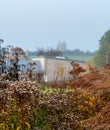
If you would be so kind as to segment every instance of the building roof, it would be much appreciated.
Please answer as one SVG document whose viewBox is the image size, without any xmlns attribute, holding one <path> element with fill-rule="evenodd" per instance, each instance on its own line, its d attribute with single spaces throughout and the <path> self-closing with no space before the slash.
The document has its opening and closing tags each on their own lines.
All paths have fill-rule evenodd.
<svg viewBox="0 0 110 130">
<path fill-rule="evenodd" d="M 35 58 L 40 58 L 53 59 L 57 60 L 70 61 L 71 62 L 72 61 L 81 63 L 85 63 L 85 61 L 77 60 L 70 59 L 66 57 L 58 56 L 54 57 L 50 56 L 37 56 L 32 59 L 33 60 L 37 59 Z"/>
</svg>

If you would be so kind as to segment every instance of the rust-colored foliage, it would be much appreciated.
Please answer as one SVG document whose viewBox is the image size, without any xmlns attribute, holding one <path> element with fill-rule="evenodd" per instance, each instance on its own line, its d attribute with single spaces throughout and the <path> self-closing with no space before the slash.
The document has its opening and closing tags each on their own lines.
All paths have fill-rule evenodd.
<svg viewBox="0 0 110 130">
<path fill-rule="evenodd" d="M 108 64 L 101 68 L 98 68 L 90 67 L 90 72 L 82 75 L 78 77 L 74 80 L 71 81 L 67 84 L 73 86 L 75 88 L 81 88 L 85 90 L 95 96 L 98 101 L 98 103 L 96 103 L 97 109 L 98 114 L 94 117 L 92 117 L 82 121 L 85 127 L 84 128 L 84 129 L 89 130 L 109 130 L 110 128 L 110 64 Z"/>
<path fill-rule="evenodd" d="M 83 74 L 79 76 L 73 80 L 68 83 L 68 85 L 75 87 L 87 88 L 88 87 L 92 86 L 94 82 L 94 80 L 98 80 L 99 79 L 100 80 L 102 76 L 102 73 L 96 68 L 90 68 L 90 72 L 88 73 Z M 79 65 L 76 64 L 76 66 L 78 66 L 78 70 L 77 68 L 75 69 L 79 71 L 78 72 L 74 70 L 74 69 L 71 71 L 76 72 L 78 73 L 76 74 L 80 74 L 81 72 L 85 72 L 85 68 L 84 70 L 82 66 L 81 68 Z"/>
<path fill-rule="evenodd" d="M 90 130 L 88 129 L 93 130 L 109 130 L 110 128 L 110 101 L 107 103 L 106 104 L 100 111 L 96 117 L 93 117 L 88 119 L 83 122 L 85 125 L 85 129 Z"/>
<path fill-rule="evenodd" d="M 73 61 L 72 63 L 71 61 L 71 64 L 73 68 L 72 69 L 69 73 L 72 75 L 73 75 L 74 79 L 75 78 L 81 73 L 87 71 L 81 66 L 80 65 L 80 64 Z"/>
</svg>

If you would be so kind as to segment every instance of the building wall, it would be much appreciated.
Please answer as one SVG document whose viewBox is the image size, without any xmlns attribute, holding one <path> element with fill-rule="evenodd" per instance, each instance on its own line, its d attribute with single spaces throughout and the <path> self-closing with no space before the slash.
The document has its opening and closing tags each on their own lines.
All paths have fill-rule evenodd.
<svg viewBox="0 0 110 130">
<path fill-rule="evenodd" d="M 70 70 L 71 72 L 72 67 L 70 63 L 71 63 L 72 60 L 61 59 L 53 58 L 39 57 L 41 58 L 35 58 L 32 60 L 36 61 L 40 61 L 44 71 L 44 80 L 47 81 L 54 81 L 67 80 L 72 78 L 72 77 L 69 73 Z M 80 63 L 82 67 L 83 65 L 83 68 L 85 64 L 84 63 Z"/>
<path fill-rule="evenodd" d="M 52 59 L 46 59 L 46 63 L 45 61 L 46 65 L 45 64 L 46 68 L 45 70 L 46 70 L 45 76 L 46 74 L 47 78 L 47 81 L 56 81 L 69 79 L 71 77 L 69 73 L 69 72 L 72 68 L 70 64 L 70 62 L 62 60 Z"/>
<path fill-rule="evenodd" d="M 33 58 L 32 60 L 39 63 L 40 62 L 41 67 L 44 72 L 45 70 L 45 58 L 43 57 L 36 57 L 38 58 Z"/>
</svg>

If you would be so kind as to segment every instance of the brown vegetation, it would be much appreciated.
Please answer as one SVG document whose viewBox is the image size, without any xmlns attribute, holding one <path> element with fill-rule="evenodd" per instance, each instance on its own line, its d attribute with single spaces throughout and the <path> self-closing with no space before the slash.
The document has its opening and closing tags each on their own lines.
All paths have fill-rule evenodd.
<svg viewBox="0 0 110 130">
<path fill-rule="evenodd" d="M 50 84 L 46 85 L 47 84 L 39 84 L 35 82 L 29 81 L 3 81 L 3 76 L 0 82 L 0 129 L 5 130 L 109 130 L 110 128 L 110 69 L 109 65 L 99 69 L 90 66 L 90 72 L 82 75 L 80 77 L 79 73 L 74 80 L 68 81 L 65 83 L 56 83 L 52 84 L 53 88 L 50 87 Z"/>
<path fill-rule="evenodd" d="M 95 96 L 95 97 L 99 102 L 100 103 L 95 105 L 97 105 L 97 112 L 98 112 L 96 116 L 94 117 L 88 118 L 87 120 L 83 120 L 83 124 L 85 125 L 85 129 L 90 130 L 109 130 L 110 128 L 110 65 L 108 64 L 102 68 L 98 69 L 99 68 L 90 67 L 90 72 L 81 76 L 77 77 L 75 80 L 68 82 L 68 85 L 73 86 L 75 88 L 80 88 L 86 90 L 87 94 L 89 92 L 90 94 Z"/>
</svg>

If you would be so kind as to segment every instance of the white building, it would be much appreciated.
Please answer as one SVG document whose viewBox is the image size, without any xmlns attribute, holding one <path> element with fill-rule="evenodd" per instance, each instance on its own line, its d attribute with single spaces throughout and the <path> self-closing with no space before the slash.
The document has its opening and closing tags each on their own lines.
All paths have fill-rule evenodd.
<svg viewBox="0 0 110 130">
<path fill-rule="evenodd" d="M 31 59 L 37 63 L 37 66 L 35 67 L 39 68 L 40 73 L 42 71 L 44 74 L 44 80 L 47 81 L 54 81 L 67 80 L 72 78 L 72 77 L 69 73 L 70 70 L 71 72 L 72 67 L 70 63 L 74 60 L 71 60 L 64 57 L 54 57 L 56 58 L 45 56 L 41 56 Z M 84 67 L 85 65 L 85 63 L 80 61 L 74 61 L 80 63 L 80 65 Z"/>
</svg>

